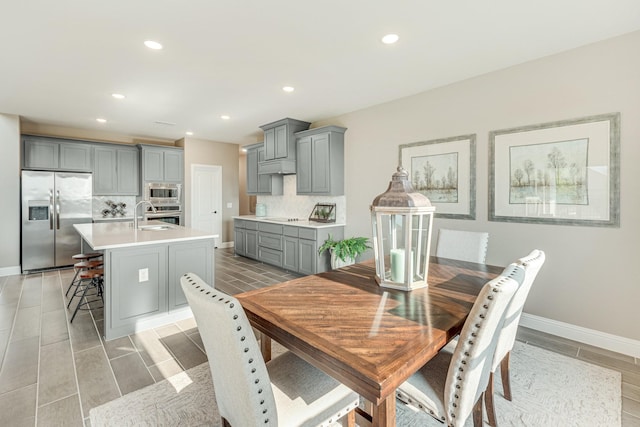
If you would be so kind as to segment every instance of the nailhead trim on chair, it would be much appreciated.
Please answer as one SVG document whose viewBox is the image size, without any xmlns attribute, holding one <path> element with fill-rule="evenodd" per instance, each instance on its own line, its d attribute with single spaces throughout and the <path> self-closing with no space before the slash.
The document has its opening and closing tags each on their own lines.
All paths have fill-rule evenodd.
<svg viewBox="0 0 640 427">
<path fill-rule="evenodd" d="M 228 308 L 233 310 L 236 305 L 223 297 L 217 299 L 218 302 L 222 302 L 224 304 L 228 304 Z M 205 289 L 200 289 L 199 285 L 195 284 L 195 281 L 187 274 L 184 275 L 188 278 L 188 282 L 195 286 L 195 288 L 200 290 L 200 292 L 204 292 Z M 251 355 L 248 355 L 247 364 L 250 365 L 255 361 Z M 240 342 L 244 342 L 246 339 L 246 335 L 240 335 L 239 340 Z M 238 332 L 242 332 L 242 326 L 237 324 L 236 331 Z M 265 408 L 261 411 L 263 415 L 267 415 L 269 409 Z M 257 394 L 260 395 L 263 393 L 263 389 L 261 387 L 257 389 Z M 259 400 L 259 405 L 264 406 L 265 400 L 261 398 Z M 259 384 L 260 380 L 257 376 L 254 379 L 254 384 Z M 255 375 L 256 369 L 251 367 L 250 373 Z M 264 421 L 265 425 L 269 423 L 269 418 L 265 417 Z M 232 317 L 233 320 L 238 320 L 238 315 L 234 314 Z M 249 352 L 249 348 L 245 347 L 243 353 L 246 354 Z M 214 292 L 210 297 L 214 299 L 218 297 Z M 211 292 L 207 290 L 206 295 L 212 294 Z"/>
</svg>

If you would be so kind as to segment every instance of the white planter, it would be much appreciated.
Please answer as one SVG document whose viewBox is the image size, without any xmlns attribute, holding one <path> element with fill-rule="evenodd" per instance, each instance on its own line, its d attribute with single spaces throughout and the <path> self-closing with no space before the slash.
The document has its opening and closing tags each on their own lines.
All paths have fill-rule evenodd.
<svg viewBox="0 0 640 427">
<path fill-rule="evenodd" d="M 352 258 L 346 258 L 346 261 L 342 261 L 339 257 L 338 258 L 332 250 L 331 253 L 331 265 L 332 269 L 336 269 L 350 265 L 354 264 L 356 259 Z"/>
</svg>

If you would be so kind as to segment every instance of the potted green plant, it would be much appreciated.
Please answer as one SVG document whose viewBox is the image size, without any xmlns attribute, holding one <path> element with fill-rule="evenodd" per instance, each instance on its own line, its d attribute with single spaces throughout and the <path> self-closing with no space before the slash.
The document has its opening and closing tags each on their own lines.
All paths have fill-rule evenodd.
<svg viewBox="0 0 640 427">
<path fill-rule="evenodd" d="M 334 269 L 353 264 L 357 256 L 363 253 L 370 248 L 369 244 L 369 239 L 364 237 L 353 237 L 341 240 L 334 240 L 330 234 L 328 238 L 318 249 L 318 253 L 321 254 L 328 249 L 331 254 L 331 267 Z"/>
</svg>

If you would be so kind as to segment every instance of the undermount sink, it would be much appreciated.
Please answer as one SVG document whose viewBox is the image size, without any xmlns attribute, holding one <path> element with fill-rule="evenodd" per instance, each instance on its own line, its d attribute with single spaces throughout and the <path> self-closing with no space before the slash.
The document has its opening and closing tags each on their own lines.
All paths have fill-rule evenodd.
<svg viewBox="0 0 640 427">
<path fill-rule="evenodd" d="M 174 229 L 175 228 L 169 225 L 143 225 L 138 227 L 140 229 L 138 230 L 147 231 L 158 231 Z"/>
</svg>

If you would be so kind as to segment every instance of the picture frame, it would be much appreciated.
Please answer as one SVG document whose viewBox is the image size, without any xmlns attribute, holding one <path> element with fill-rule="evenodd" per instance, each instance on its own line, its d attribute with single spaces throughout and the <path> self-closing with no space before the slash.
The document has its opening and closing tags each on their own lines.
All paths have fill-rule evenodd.
<svg viewBox="0 0 640 427">
<path fill-rule="evenodd" d="M 409 174 L 411 182 L 415 190 L 427 196 L 436 209 L 435 216 L 439 218 L 446 218 L 472 220 L 476 219 L 476 134 L 470 134 L 439 139 L 403 144 L 399 146 L 399 163 Z"/>
<path fill-rule="evenodd" d="M 493 131 L 489 133 L 490 154 L 489 205 L 489 221 L 496 221 L 579 226 L 620 227 L 620 113 L 606 114 Z"/>
</svg>

